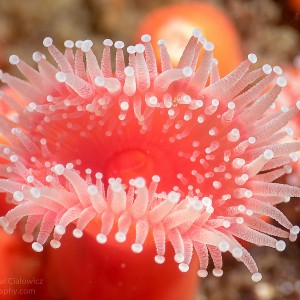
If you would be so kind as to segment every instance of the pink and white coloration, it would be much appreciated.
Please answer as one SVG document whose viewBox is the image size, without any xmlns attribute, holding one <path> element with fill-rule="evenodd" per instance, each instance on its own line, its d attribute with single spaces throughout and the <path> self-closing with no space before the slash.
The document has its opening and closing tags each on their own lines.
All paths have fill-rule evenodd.
<svg viewBox="0 0 300 300">
<path fill-rule="evenodd" d="M 290 154 L 300 150 L 300 143 L 287 136 L 285 125 L 298 113 L 299 105 L 284 112 L 269 112 L 270 107 L 286 84 L 280 68 L 267 65 L 250 72 L 249 67 L 257 61 L 253 53 L 236 69 L 224 78 L 219 78 L 217 62 L 213 56 L 213 44 L 205 40 L 199 30 L 195 30 L 184 51 L 177 67 L 172 66 L 165 41 L 160 40 L 162 73 L 158 72 L 149 34 L 142 36 L 142 44 L 128 47 L 129 63 L 125 65 L 123 52 L 124 42 L 116 41 L 116 69 L 113 75 L 111 64 L 112 40 L 106 40 L 100 65 L 91 49 L 93 43 L 89 40 L 75 42 L 67 41 L 64 55 L 53 44 L 51 38 L 46 38 L 43 43 L 59 67 L 49 64 L 44 54 L 34 52 L 33 59 L 38 63 L 38 72 L 13 54 L 9 61 L 17 66 L 26 79 L 22 80 L 5 73 L 1 74 L 1 80 L 23 95 L 24 104 L 2 94 L 2 99 L 14 108 L 15 114 L 9 118 L 1 116 L 1 132 L 10 145 L 1 145 L 1 156 L 7 160 L 0 169 L 0 191 L 6 192 L 16 206 L 0 219 L 0 224 L 7 233 L 12 233 L 20 219 L 27 218 L 23 240 L 32 243 L 33 250 L 40 252 L 49 238 L 51 247 L 60 248 L 60 241 L 70 223 L 77 223 L 73 236 L 79 239 L 90 222 L 99 219 L 101 224 L 96 239 L 102 245 L 113 236 L 121 244 L 130 232 L 135 232 L 135 241 L 132 245 L 132 252 L 142 252 L 146 239 L 154 240 L 157 252 L 155 260 L 159 264 L 165 261 L 165 243 L 170 242 L 175 252 L 175 259 L 182 273 L 188 271 L 192 256 L 195 252 L 200 262 L 198 275 L 206 278 L 209 256 L 213 259 L 215 276 L 222 276 L 222 253 L 228 251 L 248 267 L 255 282 L 262 278 L 251 255 L 235 238 L 243 239 L 260 246 L 269 246 L 283 252 L 286 243 L 271 236 L 296 240 L 300 228 L 291 224 L 275 205 L 300 194 L 299 188 L 272 182 L 290 170 Z M 262 220 L 260 216 L 268 216 L 279 222 L 281 229 Z M 200 51 L 204 54 L 199 68 L 195 70 Z M 38 227 L 38 236 L 32 235 Z"/>
<path fill-rule="evenodd" d="M 274 105 L 274 109 L 285 111 L 295 104 L 300 98 L 300 90 L 299 86 L 300 78 L 300 57 L 296 57 L 293 64 L 288 66 L 284 69 L 285 75 L 288 81 L 288 85 L 282 92 L 279 96 L 276 105 Z M 295 152 L 292 156 L 292 162 L 293 172 L 285 176 L 285 181 L 292 185 L 300 186 L 300 163 L 298 155 Z M 288 130 L 291 136 L 293 134 L 298 137 L 300 136 L 300 129 L 299 124 L 300 120 L 300 116 L 299 114 L 289 122 L 287 131 Z"/>
</svg>

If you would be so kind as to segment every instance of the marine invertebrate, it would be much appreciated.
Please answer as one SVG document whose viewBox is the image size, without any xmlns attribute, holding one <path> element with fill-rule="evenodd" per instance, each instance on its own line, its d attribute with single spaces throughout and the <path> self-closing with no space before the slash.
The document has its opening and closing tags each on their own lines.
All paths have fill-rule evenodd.
<svg viewBox="0 0 300 300">
<path fill-rule="evenodd" d="M 299 57 L 296 57 L 293 64 L 284 66 L 285 75 L 288 81 L 288 85 L 282 92 L 279 96 L 277 102 L 274 106 L 274 110 L 280 110 L 285 111 L 295 104 L 299 98 L 300 94 L 299 84 L 300 76 L 300 61 Z M 287 174 L 284 178 L 288 184 L 299 186 L 299 179 L 300 174 L 299 169 L 300 165 L 299 162 L 298 155 L 294 154 L 290 157 L 292 157 L 292 162 L 293 172 Z M 299 114 L 288 123 L 289 131 L 298 137 L 300 133 L 299 128 Z"/>
<path fill-rule="evenodd" d="M 44 45 L 58 65 L 53 67 L 42 53 L 34 53 L 33 58 L 38 64 L 38 72 L 15 55 L 10 56 L 10 62 L 16 65 L 27 79 L 22 80 L 3 72 L 0 79 L 20 93 L 23 101 L 2 95 L 2 99 L 14 108 L 16 114 L 8 118 L 1 116 L 1 130 L 9 145 L 1 145 L 1 155 L 7 160 L 1 167 L 0 190 L 10 196 L 15 207 L 0 219 L 0 224 L 7 233 L 12 233 L 20 220 L 27 217 L 23 241 L 32 242 L 33 250 L 40 252 L 49 238 L 52 248 L 58 248 L 69 224 L 76 223 L 73 236 L 80 239 L 84 233 L 93 234 L 90 225 L 97 228 L 96 241 L 101 244 L 114 237 L 120 244 L 133 236 L 132 252 L 141 253 L 147 240 L 156 245 L 155 262 L 164 264 L 166 243 L 171 243 L 181 272 L 187 272 L 194 252 L 198 256 L 200 263 L 198 275 L 206 278 L 209 255 L 214 260 L 214 276 L 222 276 L 222 253 L 228 251 L 248 267 L 255 282 L 262 278 L 252 257 L 236 238 L 262 246 L 269 246 L 283 252 L 286 243 L 273 237 L 295 239 L 299 232 L 274 205 L 300 195 L 300 188 L 271 182 L 289 171 L 290 154 L 299 150 L 300 142 L 294 141 L 284 129 L 287 122 L 297 114 L 300 104 L 284 112 L 270 113 L 268 109 L 286 84 L 280 68 L 267 65 L 250 72 L 249 67 L 257 61 L 253 53 L 228 75 L 220 79 L 217 62 L 213 56 L 214 45 L 202 38 L 200 30 L 194 30 L 177 66 L 173 68 L 164 41 L 160 41 L 162 73 L 158 73 L 150 35 L 142 35 L 142 44 L 128 47 L 129 61 L 126 67 L 123 51 L 124 42 L 116 41 L 116 69 L 113 75 L 111 63 L 111 40 L 105 40 L 100 67 L 93 51 L 91 40 L 77 41 L 73 52 L 74 42 L 67 41 L 64 55 L 55 47 L 51 38 L 45 38 Z M 271 225 L 260 219 L 261 215 L 271 216 L 282 228 Z M 195 68 L 200 50 L 204 53 L 199 68 Z M 38 231 L 37 237 L 33 235 L 34 229 Z"/>
<path fill-rule="evenodd" d="M 153 10 L 144 16 L 138 28 L 136 35 L 137 39 L 145 32 L 151 35 L 154 40 L 165 39 L 168 43 L 168 50 L 173 65 L 177 65 L 180 59 L 181 54 L 184 49 L 186 44 L 190 37 L 190 33 L 193 28 L 200 28 L 204 36 L 215 45 L 214 56 L 219 62 L 219 70 L 221 77 L 226 75 L 239 65 L 244 58 L 242 47 L 242 43 L 237 29 L 227 13 L 216 5 L 205 2 L 195 2 L 193 3 L 180 3 L 167 5 Z M 154 43 L 153 47 L 157 57 L 159 56 L 159 46 Z M 160 60 L 157 65 L 160 66 Z M 217 25 L 215 20 L 218 20 Z"/>
</svg>

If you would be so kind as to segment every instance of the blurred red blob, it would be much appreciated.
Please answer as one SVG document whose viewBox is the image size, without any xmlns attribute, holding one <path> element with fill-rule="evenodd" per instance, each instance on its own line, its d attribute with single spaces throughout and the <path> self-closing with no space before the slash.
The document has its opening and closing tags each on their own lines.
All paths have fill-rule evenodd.
<svg viewBox="0 0 300 300">
<path fill-rule="evenodd" d="M 300 13 L 300 0 L 288 0 L 290 6 L 296 13 Z"/>
<path fill-rule="evenodd" d="M 15 233 L 12 236 L 0 230 L 0 299 L 12 300 L 16 300 L 39 299 L 40 290 L 44 284 L 41 274 L 42 256 L 40 255 L 36 255 L 29 246 L 24 243 L 20 237 L 20 235 Z M 4 201 L 5 193 L 0 193 L 0 214 L 3 215 L 12 207 Z"/>
<path fill-rule="evenodd" d="M 159 48 L 156 42 L 160 39 L 166 40 L 168 44 L 167 46 L 172 60 L 173 65 L 178 63 L 182 52 L 188 40 L 193 29 L 198 28 L 202 31 L 202 35 L 206 37 L 208 41 L 213 42 L 215 46 L 214 51 L 214 57 L 218 59 L 220 75 L 222 76 L 229 73 L 233 69 L 242 61 L 243 57 L 242 47 L 240 38 L 234 25 L 225 12 L 213 5 L 206 3 L 186 3 L 167 6 L 155 10 L 147 15 L 142 21 L 137 31 L 136 39 L 139 39 L 142 34 L 146 33 L 151 35 L 153 40 L 154 49 L 157 58 L 159 55 Z"/>
<path fill-rule="evenodd" d="M 155 247 L 153 242 L 147 241 L 143 252 L 139 254 L 133 253 L 129 247 L 134 239 L 134 234 L 132 237 L 128 236 L 128 241 L 122 244 L 118 243 L 112 238 L 104 245 L 99 245 L 94 238 L 95 233 L 98 232 L 98 226 L 95 224 L 86 230 L 90 233 L 83 236 L 81 240 L 76 240 L 69 231 L 63 239 L 64 246 L 57 250 L 51 249 L 48 254 L 47 272 L 45 275 L 45 281 L 49 284 L 44 291 L 43 299 L 47 300 L 62 299 L 78 300 L 87 299 L 116 300 L 114 299 L 131 300 L 194 300 L 199 284 L 197 275 L 198 263 L 197 259 L 193 260 L 190 265 L 190 269 L 187 273 L 183 273 L 178 270 L 178 265 L 173 258 L 173 253 L 171 245 L 167 242 L 166 260 L 164 264 L 160 265 L 155 263 L 153 258 L 156 252 Z"/>
</svg>

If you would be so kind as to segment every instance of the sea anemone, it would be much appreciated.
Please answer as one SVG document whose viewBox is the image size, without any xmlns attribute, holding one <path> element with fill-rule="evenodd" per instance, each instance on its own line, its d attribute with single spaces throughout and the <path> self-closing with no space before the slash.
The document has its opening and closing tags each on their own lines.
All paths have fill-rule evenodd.
<svg viewBox="0 0 300 300">
<path fill-rule="evenodd" d="M 300 78 L 300 57 L 296 57 L 293 64 L 287 65 L 284 68 L 285 77 L 288 81 L 288 85 L 280 94 L 273 108 L 278 111 L 287 111 L 291 106 L 295 105 L 300 96 L 299 82 Z M 291 164 L 293 168 L 293 172 L 289 172 L 283 179 L 290 185 L 300 186 L 300 180 L 299 182 L 300 174 L 299 170 L 300 165 L 299 161 L 299 157 L 295 153 L 291 155 L 292 160 Z M 287 130 L 289 130 L 290 134 L 294 134 L 295 136 L 299 137 L 300 132 L 299 127 L 299 122 L 300 114 L 299 114 L 289 122 Z"/>
<path fill-rule="evenodd" d="M 50 37 L 45 38 L 43 43 L 58 66 L 51 64 L 41 52 L 35 52 L 33 58 L 38 66 L 38 72 L 15 55 L 10 56 L 10 63 L 16 66 L 25 77 L 25 81 L 6 73 L 1 73 L 1 81 L 20 93 L 22 101 L 2 94 L 2 100 L 12 107 L 15 113 L 9 116 L 1 115 L 1 130 L 6 142 L 0 145 L 1 156 L 6 160 L 0 166 L 0 189 L 15 206 L 0 221 L 1 225 L 7 233 L 12 233 L 21 219 L 26 218 L 23 240 L 32 243 L 32 249 L 40 253 L 48 239 L 53 248 L 58 248 L 69 224 L 76 224 L 73 234 L 75 238 L 81 238 L 84 233 L 93 234 L 89 229 L 90 224 L 97 227 L 96 241 L 102 245 L 113 238 L 121 244 L 133 236 L 132 251 L 138 254 L 144 250 L 146 240 L 154 243 L 156 248 L 155 262 L 164 264 L 166 244 L 171 243 L 180 271 L 187 272 L 194 252 L 199 258 L 199 277 L 206 277 L 209 256 L 213 259 L 215 276 L 222 276 L 222 253 L 227 251 L 245 264 L 252 274 L 252 281 L 259 281 L 262 277 L 252 256 L 241 244 L 241 239 L 260 246 L 269 246 L 283 252 L 286 243 L 271 236 L 296 240 L 300 228 L 291 224 L 275 205 L 300 195 L 300 188 L 272 182 L 290 170 L 291 153 L 300 150 L 300 143 L 294 140 L 284 126 L 298 113 L 300 103 L 284 112 L 274 112 L 269 109 L 286 83 L 280 68 L 267 65 L 252 71 L 248 69 L 258 60 L 253 53 L 228 75 L 220 79 L 217 61 L 213 56 L 214 45 L 203 37 L 199 30 L 194 30 L 177 66 L 173 67 L 164 40 L 158 41 L 161 55 L 161 73 L 157 69 L 157 63 L 150 40 L 150 35 L 142 35 L 142 44 L 127 47 L 129 62 L 125 64 L 123 49 L 124 43 L 120 41 L 113 43 L 116 49 L 115 72 L 112 71 L 111 56 L 112 41 L 106 38 L 100 66 L 92 48 L 93 43 L 89 40 L 75 42 L 76 52 L 72 41 L 66 41 L 64 55 L 55 47 Z M 267 223 L 260 216 L 269 216 L 280 224 L 282 228 Z M 199 68 L 197 62 L 199 52 L 203 54 Z"/>
</svg>

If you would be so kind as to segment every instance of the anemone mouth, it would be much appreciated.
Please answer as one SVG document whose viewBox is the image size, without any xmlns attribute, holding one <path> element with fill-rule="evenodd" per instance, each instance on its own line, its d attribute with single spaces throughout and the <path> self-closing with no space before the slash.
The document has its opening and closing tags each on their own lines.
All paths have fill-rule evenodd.
<svg viewBox="0 0 300 300">
<path fill-rule="evenodd" d="M 113 155 L 109 161 L 108 161 L 106 169 L 104 173 L 107 174 L 107 178 L 121 178 L 124 183 L 128 185 L 130 180 L 137 177 L 142 177 L 147 181 L 145 182 L 149 184 L 154 173 L 154 163 L 153 159 L 150 155 L 150 151 L 145 152 L 140 150 L 134 149 L 127 149 Z"/>
<path fill-rule="evenodd" d="M 111 40 L 105 40 L 101 68 L 93 52 L 91 40 L 76 42 L 77 51 L 73 52 L 74 43 L 67 41 L 65 55 L 54 46 L 51 38 L 46 38 L 43 43 L 58 65 L 58 69 L 49 63 L 41 53 L 35 53 L 33 57 L 38 64 L 39 71 L 34 70 L 16 56 L 11 56 L 10 62 L 16 65 L 28 80 L 21 80 L 8 74 L 0 74 L 3 81 L 23 95 L 26 106 L 9 96 L 1 96 L 17 113 L 11 119 L 1 115 L 4 126 L 0 129 L 10 145 L 1 145 L 1 155 L 8 161 L 0 167 L 0 189 L 9 195 L 16 206 L 0 219 L 0 224 L 7 233 L 12 233 L 22 218 L 27 218 L 23 240 L 32 243 L 34 251 L 41 252 L 46 241 L 53 235 L 50 245 L 57 249 L 69 223 L 77 223 L 73 236 L 79 239 L 88 225 L 95 220 L 100 220 L 99 229 L 96 239 L 101 245 L 106 243 L 114 227 L 118 228 L 114 238 L 122 244 L 132 229 L 136 234 L 131 248 L 134 253 L 142 252 L 147 237 L 152 236 L 157 252 L 155 261 L 161 264 L 164 260 L 166 242 L 170 242 L 175 251 L 175 260 L 182 272 L 188 271 L 192 256 L 196 251 L 200 264 L 199 277 L 206 277 L 209 255 L 214 260 L 214 276 L 222 276 L 222 253 L 228 251 L 248 267 L 255 282 L 262 278 L 253 259 L 236 238 L 283 251 L 286 243 L 271 236 L 295 240 L 299 230 L 299 226 L 293 226 L 281 212 L 274 207 L 277 203 L 288 201 L 290 196 L 300 196 L 300 189 L 271 182 L 291 170 L 288 164 L 295 156 L 300 147 L 300 143 L 294 141 L 285 125 L 298 112 L 300 105 L 281 112 L 270 112 L 270 107 L 286 83 L 280 68 L 267 65 L 250 72 L 249 66 L 257 61 L 256 56 L 252 54 L 235 70 L 224 78 L 220 78 L 216 61 L 213 57 L 213 44 L 206 41 L 196 29 L 185 49 L 177 67 L 173 68 L 164 41 L 160 41 L 162 73 L 158 73 L 150 36 L 142 36 L 142 44 L 128 47 L 129 61 L 125 68 L 123 50 L 124 42 L 116 42 L 116 69 L 113 75 L 111 67 Z M 283 229 L 271 225 L 260 219 L 261 215 L 271 216 Z M 204 51 L 200 67 L 196 69 L 199 52 Z M 36 237 L 32 234 L 37 227 L 38 233 Z"/>
</svg>

